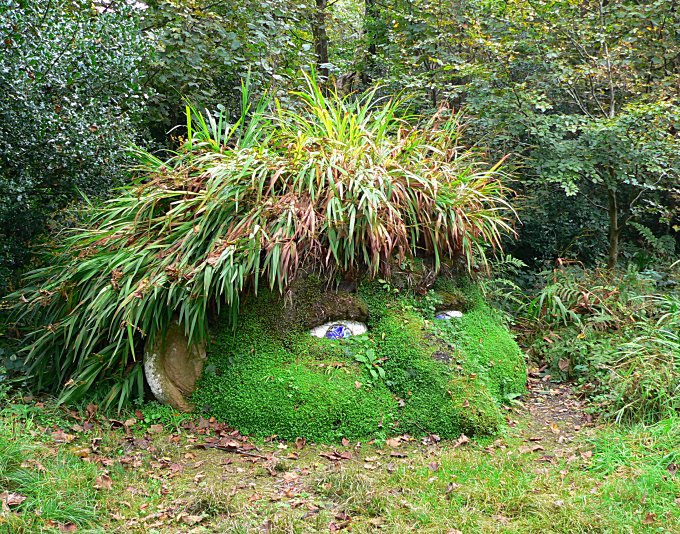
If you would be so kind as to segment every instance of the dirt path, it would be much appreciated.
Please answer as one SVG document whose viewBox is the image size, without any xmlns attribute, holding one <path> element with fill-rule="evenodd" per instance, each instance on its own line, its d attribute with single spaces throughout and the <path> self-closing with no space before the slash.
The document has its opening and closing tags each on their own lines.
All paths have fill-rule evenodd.
<svg viewBox="0 0 680 534">
<path fill-rule="evenodd" d="M 585 405 L 583 401 L 579 399 L 571 385 L 551 382 L 549 375 L 543 376 L 538 372 L 530 372 L 527 384 L 527 395 L 522 398 L 523 409 L 520 411 L 521 419 L 520 431 L 527 445 L 523 450 L 545 451 L 544 461 L 551 461 L 556 457 L 569 456 L 574 453 L 573 441 L 577 434 L 592 427 L 592 417 L 584 412 Z"/>
</svg>

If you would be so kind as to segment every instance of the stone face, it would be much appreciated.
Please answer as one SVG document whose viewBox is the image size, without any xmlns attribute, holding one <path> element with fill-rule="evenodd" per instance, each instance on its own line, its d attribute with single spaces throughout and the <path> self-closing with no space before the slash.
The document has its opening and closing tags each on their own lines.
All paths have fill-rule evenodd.
<svg viewBox="0 0 680 534">
<path fill-rule="evenodd" d="M 181 411 L 191 411 L 191 406 L 187 399 L 194 390 L 197 381 L 201 374 L 206 358 L 205 345 L 199 345 L 190 347 L 184 330 L 178 323 L 173 321 L 168 329 L 164 339 L 157 339 L 153 345 L 146 347 L 144 358 L 144 370 L 147 381 L 154 395 L 159 402 L 170 405 Z"/>
<path fill-rule="evenodd" d="M 427 295 L 418 289 L 394 291 L 394 286 L 378 281 L 364 280 L 357 288 L 330 286 L 311 277 L 294 282 L 285 295 L 262 289 L 257 297 L 249 296 L 240 310 L 238 327 L 234 330 L 227 316 L 215 321 L 209 349 L 209 362 L 191 399 L 208 414 L 246 434 L 292 440 L 299 437 L 318 442 L 370 439 L 391 434 L 436 434 L 444 438 L 493 433 L 504 423 L 500 406 L 508 394 L 521 394 L 527 374 L 523 354 L 476 286 L 465 280 L 439 279 Z"/>
</svg>

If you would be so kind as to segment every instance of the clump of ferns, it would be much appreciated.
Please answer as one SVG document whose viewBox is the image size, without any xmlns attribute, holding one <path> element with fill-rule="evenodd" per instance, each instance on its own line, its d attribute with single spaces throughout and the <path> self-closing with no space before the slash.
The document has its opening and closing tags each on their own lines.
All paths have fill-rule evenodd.
<svg viewBox="0 0 680 534">
<path fill-rule="evenodd" d="M 62 401 L 78 399 L 101 383 L 113 384 L 104 402 L 121 406 L 132 396 L 144 392 L 140 362 L 143 343 L 163 335 L 170 321 L 177 318 L 193 344 L 208 337 L 208 306 L 225 307 L 236 321 L 240 296 L 245 289 L 256 291 L 261 280 L 282 291 L 301 270 L 358 272 L 385 275 L 394 261 L 419 256 L 432 256 L 436 270 L 449 260 L 461 261 L 468 269 L 486 262 L 486 249 L 499 249 L 502 235 L 512 232 L 513 215 L 500 166 L 481 163 L 481 152 L 461 146 L 460 117 L 443 110 L 428 121 L 404 114 L 401 100 L 379 100 L 373 92 L 349 100 L 322 90 L 313 77 L 307 77 L 307 88 L 296 95 L 302 106 L 290 110 L 264 99 L 252 104 L 244 87 L 241 118 L 229 125 L 224 117 L 187 109 L 187 137 L 177 152 L 165 160 L 139 150 L 138 179 L 103 204 L 87 208 L 85 225 L 66 234 L 57 250 L 50 251 L 46 266 L 30 274 L 14 308 L 19 322 L 32 325 L 25 349 L 37 386 L 60 390 Z"/>
<path fill-rule="evenodd" d="M 656 310 L 651 297 L 654 286 L 634 269 L 622 276 L 613 277 L 610 271 L 596 269 L 590 270 L 579 268 L 560 268 L 553 271 L 542 273 L 545 278 L 544 286 L 519 306 L 521 315 L 536 326 L 545 329 L 573 326 L 580 329 L 589 328 L 604 331 L 625 328 L 638 319 L 643 319 Z"/>
</svg>

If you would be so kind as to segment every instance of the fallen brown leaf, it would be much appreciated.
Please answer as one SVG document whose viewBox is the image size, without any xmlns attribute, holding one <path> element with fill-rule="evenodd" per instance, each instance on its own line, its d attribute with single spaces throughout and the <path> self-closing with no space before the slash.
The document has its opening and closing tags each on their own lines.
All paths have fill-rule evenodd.
<svg viewBox="0 0 680 534">
<path fill-rule="evenodd" d="M 97 489 L 108 490 L 112 490 L 112 480 L 110 476 L 104 474 L 96 478 L 94 487 Z"/>
<path fill-rule="evenodd" d="M 69 443 L 75 439 L 75 436 L 71 434 L 65 433 L 61 428 L 51 433 L 51 435 L 55 442 L 60 443 Z"/>
<path fill-rule="evenodd" d="M 339 511 L 341 512 L 336 513 L 335 518 L 336 519 L 340 521 L 351 521 L 352 518 L 345 512 L 343 511 Z"/>
<path fill-rule="evenodd" d="M 464 434 L 461 434 L 459 438 L 457 439 L 452 448 L 454 449 L 464 444 L 466 444 L 470 442 L 469 438 Z"/>
<path fill-rule="evenodd" d="M 183 517 L 182 516 L 182 521 L 187 524 L 190 525 L 194 525 L 202 521 L 206 517 L 203 515 L 188 515 Z"/>
<path fill-rule="evenodd" d="M 0 502 L 10 507 L 13 506 L 17 506 L 24 502 L 27 498 L 26 496 L 16 493 L 6 492 L 2 492 L 4 493 L 0 493 Z"/>
<path fill-rule="evenodd" d="M 519 447 L 519 452 L 523 454 L 531 453 L 539 451 L 543 451 L 545 450 L 543 446 L 537 445 L 531 445 L 529 446 L 523 446 Z"/>
<path fill-rule="evenodd" d="M 461 486 L 458 483 L 450 482 L 447 487 L 447 489 L 445 495 L 447 500 L 451 500 L 451 493 Z"/>
</svg>

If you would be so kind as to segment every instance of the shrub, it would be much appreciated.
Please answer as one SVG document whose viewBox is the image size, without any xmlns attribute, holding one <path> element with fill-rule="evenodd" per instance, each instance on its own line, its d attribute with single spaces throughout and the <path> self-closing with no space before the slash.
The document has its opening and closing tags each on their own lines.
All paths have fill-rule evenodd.
<svg viewBox="0 0 680 534">
<path fill-rule="evenodd" d="M 0 294 L 6 292 L 10 276 L 30 259 L 32 239 L 60 222 L 56 214 L 69 203 L 80 198 L 79 191 L 91 196 L 104 195 L 121 180 L 126 163 L 126 149 L 135 133 L 143 98 L 139 68 L 146 45 L 137 28 L 134 9 L 120 2 L 114 9 L 97 12 L 90 1 L 80 0 L 65 2 L 8 0 L 0 3 L 0 54 L 2 61 L 0 72 L 0 279 Z"/>
<path fill-rule="evenodd" d="M 135 390 L 141 393 L 140 341 L 162 335 L 173 315 L 177 315 L 192 343 L 207 338 L 207 306 L 227 304 L 235 318 L 241 293 L 251 281 L 256 291 L 261 277 L 272 288 L 283 289 L 301 269 L 334 272 L 388 272 L 393 259 L 432 254 L 436 271 L 446 259 L 460 260 L 469 269 L 484 261 L 484 247 L 498 247 L 503 232 L 510 231 L 508 206 L 498 164 L 492 167 L 479 163 L 480 153 L 462 147 L 458 117 L 441 112 L 418 128 L 412 118 L 399 117 L 400 101 L 378 102 L 372 93 L 351 101 L 321 91 L 314 78 L 309 78 L 307 90 L 297 95 L 302 109 L 268 112 L 265 100 L 251 107 L 245 89 L 241 118 L 230 126 L 224 117 L 187 113 L 187 139 L 176 154 L 166 161 L 140 151 L 140 179 L 102 206 L 92 208 L 85 227 L 71 231 L 57 250 L 48 253 L 47 267 L 31 273 L 15 307 L 20 320 L 36 324 L 27 339 L 27 353 L 38 385 L 58 388 L 68 383 L 61 399 L 76 399 L 104 378 L 116 377 L 120 385 L 108 399 L 122 401 Z"/>
</svg>

